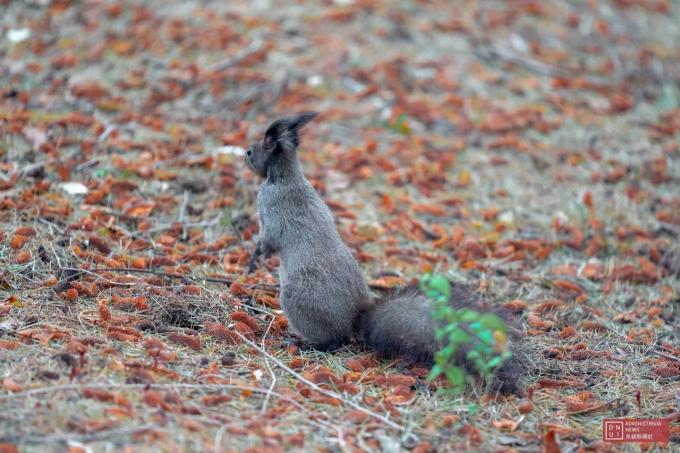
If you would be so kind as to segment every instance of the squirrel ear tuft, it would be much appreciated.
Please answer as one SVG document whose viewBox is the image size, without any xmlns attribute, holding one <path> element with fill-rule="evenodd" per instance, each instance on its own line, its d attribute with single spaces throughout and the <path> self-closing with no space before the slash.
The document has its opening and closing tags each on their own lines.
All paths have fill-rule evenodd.
<svg viewBox="0 0 680 453">
<path fill-rule="evenodd" d="M 310 121 L 315 118 L 319 113 L 310 111 L 308 112 L 304 112 L 291 119 L 291 129 L 299 130 Z"/>
<path fill-rule="evenodd" d="M 273 122 L 268 128 L 265 134 L 265 147 L 268 143 L 273 144 L 277 143 L 282 146 L 281 150 L 290 148 L 295 149 L 299 144 L 299 131 L 311 120 L 319 114 L 316 112 L 304 112 L 294 116 L 280 119 Z"/>
</svg>

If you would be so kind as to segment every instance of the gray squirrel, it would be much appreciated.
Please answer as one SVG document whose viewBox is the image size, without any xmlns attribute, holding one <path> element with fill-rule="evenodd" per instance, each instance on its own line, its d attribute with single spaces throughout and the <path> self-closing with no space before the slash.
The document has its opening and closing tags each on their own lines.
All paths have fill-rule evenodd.
<svg viewBox="0 0 680 453">
<path fill-rule="evenodd" d="M 279 254 L 280 303 L 293 332 L 318 351 L 333 351 L 356 337 L 382 356 L 400 356 L 417 363 L 430 364 L 438 347 L 429 299 L 415 287 L 409 287 L 383 300 L 375 300 L 370 296 L 366 280 L 358 263 L 340 237 L 330 210 L 304 175 L 298 160 L 296 151 L 300 141 L 300 130 L 318 113 L 306 112 L 298 115 L 275 120 L 267 129 L 262 140 L 250 146 L 245 155 L 246 164 L 255 173 L 265 179 L 258 194 L 260 232 L 256 247 L 249 264 L 249 274 L 256 269 L 259 258 Z M 492 387 L 503 393 L 514 393 L 518 391 L 517 381 L 523 370 L 522 355 L 513 351 L 513 358 L 503 364 L 496 374 Z M 469 307 L 482 311 L 495 311 L 507 320 L 506 314 L 485 306 L 471 289 L 455 285 L 449 302 L 456 308 Z M 474 371 L 461 352 L 460 363 L 469 370 Z"/>
</svg>

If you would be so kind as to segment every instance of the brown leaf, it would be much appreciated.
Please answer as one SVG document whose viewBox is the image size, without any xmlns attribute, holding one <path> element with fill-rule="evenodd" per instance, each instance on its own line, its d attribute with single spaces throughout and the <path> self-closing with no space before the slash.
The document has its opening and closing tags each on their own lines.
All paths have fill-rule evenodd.
<svg viewBox="0 0 680 453">
<path fill-rule="evenodd" d="M 201 342 L 199 337 L 194 335 L 187 335 L 173 332 L 168 335 L 168 339 L 173 342 L 186 346 L 196 351 L 201 351 Z"/>
<path fill-rule="evenodd" d="M 20 385 L 15 382 L 12 378 L 8 377 L 7 377 L 3 379 L 3 385 L 5 389 L 9 392 L 14 393 L 21 392 L 23 389 Z"/>
<path fill-rule="evenodd" d="M 304 373 L 303 376 L 312 382 L 317 383 L 321 383 L 338 384 L 342 382 L 342 379 L 339 377 L 329 369 L 322 369 L 317 371 L 309 372 Z"/>
<path fill-rule="evenodd" d="M 416 378 L 412 376 L 402 375 L 383 375 L 381 376 L 376 376 L 375 379 L 376 384 L 383 387 L 390 387 L 399 385 L 406 386 L 411 386 L 415 385 Z"/>
<path fill-rule="evenodd" d="M 31 237 L 36 235 L 37 233 L 35 229 L 31 227 L 20 227 L 15 230 L 15 234 L 27 237 Z"/>
<path fill-rule="evenodd" d="M 91 399 L 95 399 L 102 402 L 109 402 L 114 401 L 115 395 L 112 393 L 104 389 L 89 387 L 85 387 L 83 390 L 83 397 Z"/>
<path fill-rule="evenodd" d="M 15 249 L 19 249 L 23 247 L 26 242 L 28 241 L 28 237 L 19 234 L 16 234 L 11 238 L 10 242 L 10 246 Z"/>
<path fill-rule="evenodd" d="M 539 388 L 558 388 L 562 387 L 573 388 L 582 387 L 583 384 L 577 381 L 571 380 L 539 379 L 538 384 Z"/>
<path fill-rule="evenodd" d="M 222 395 L 207 395 L 202 398 L 202 403 L 207 406 L 214 406 L 219 405 L 232 400 L 232 396 L 224 394 Z"/>
<path fill-rule="evenodd" d="M 672 378 L 680 376 L 680 367 L 672 366 L 665 366 L 661 367 L 658 367 L 652 370 L 651 374 L 656 377 L 665 378 Z"/>
<path fill-rule="evenodd" d="M 221 324 L 207 321 L 204 324 L 208 334 L 219 340 L 224 341 L 231 344 L 241 344 L 243 341 L 238 335 L 231 331 Z"/>
<path fill-rule="evenodd" d="M 458 431 L 459 434 L 467 436 L 470 443 L 474 445 L 481 444 L 483 440 L 481 432 L 475 427 L 469 424 L 464 424 Z"/>
<path fill-rule="evenodd" d="M 148 218 L 156 205 L 153 203 L 140 203 L 125 210 L 123 213 L 124 216 L 137 219 L 141 219 Z"/>
<path fill-rule="evenodd" d="M 108 242 L 108 241 L 98 236 L 92 235 L 89 238 L 89 245 L 97 249 L 101 254 L 107 255 L 111 253 L 111 247 Z"/>
<path fill-rule="evenodd" d="M 543 440 L 542 453 L 561 453 L 560 448 L 556 440 L 556 435 L 554 430 L 549 430 L 544 434 Z"/>
<path fill-rule="evenodd" d="M 0 453 L 19 453 L 19 451 L 16 445 L 9 443 L 0 443 Z"/>
<path fill-rule="evenodd" d="M 143 396 L 143 400 L 146 405 L 153 407 L 158 407 L 167 410 L 169 405 L 165 401 L 163 396 L 158 390 L 149 389 L 144 392 Z"/>
<path fill-rule="evenodd" d="M 260 328 L 259 324 L 255 318 L 249 315 L 244 311 L 237 311 L 230 315 L 231 320 L 245 324 L 254 332 L 259 332 Z"/>
<path fill-rule="evenodd" d="M 496 420 L 492 421 L 493 426 L 500 430 L 510 431 L 514 431 L 518 427 L 519 423 L 516 421 L 508 419 L 504 419 L 502 420 Z"/>
</svg>

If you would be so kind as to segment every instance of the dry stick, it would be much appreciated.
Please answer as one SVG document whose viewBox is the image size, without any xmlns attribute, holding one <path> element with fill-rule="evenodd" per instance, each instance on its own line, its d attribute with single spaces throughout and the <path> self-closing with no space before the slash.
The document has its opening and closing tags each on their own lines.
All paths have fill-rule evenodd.
<svg viewBox="0 0 680 453">
<path fill-rule="evenodd" d="M 265 350 L 236 330 L 231 330 L 247 344 L 258 351 L 262 355 L 303 383 L 309 387 L 324 395 L 340 401 L 354 408 L 359 411 L 379 420 L 392 427 L 400 431 L 405 432 L 406 428 L 377 413 L 373 412 L 335 392 L 329 391 L 322 388 L 307 379 L 292 369 L 270 354 Z"/>
<path fill-rule="evenodd" d="M 261 413 L 265 413 L 267 408 L 270 397 L 270 394 L 273 390 L 276 384 L 277 380 L 276 376 L 268 360 L 265 360 L 265 364 L 270 374 L 272 380 L 270 385 L 266 396 L 261 409 Z M 261 347 L 264 351 L 265 345 L 265 340 L 272 326 L 275 319 L 273 316 L 271 320 L 268 327 L 263 336 L 261 344 Z"/>
<path fill-rule="evenodd" d="M 92 275 L 103 280 L 108 284 L 116 286 L 133 286 L 135 283 L 127 283 L 117 282 L 111 281 L 99 275 L 93 270 L 77 268 L 65 267 L 60 267 L 60 270 L 77 271 L 77 272 Z M 66 282 L 71 281 L 76 279 L 77 273 L 59 281 L 55 286 L 55 287 L 60 284 Z"/>
<path fill-rule="evenodd" d="M 579 410 L 571 411 L 567 411 L 566 414 L 571 416 L 576 415 L 581 415 L 592 412 L 598 411 L 604 409 L 610 409 L 623 406 L 624 403 L 622 398 L 618 398 L 611 401 L 604 402 L 600 404 L 594 406 Z"/>
<path fill-rule="evenodd" d="M 677 357 L 660 351 L 655 350 L 651 350 L 652 353 L 668 360 L 674 361 L 680 363 L 680 358 Z"/>
<path fill-rule="evenodd" d="M 219 72 L 236 65 L 246 58 L 260 50 L 263 45 L 263 41 L 260 37 L 256 37 L 247 47 L 237 54 L 213 64 L 207 68 L 208 72 Z"/>
</svg>

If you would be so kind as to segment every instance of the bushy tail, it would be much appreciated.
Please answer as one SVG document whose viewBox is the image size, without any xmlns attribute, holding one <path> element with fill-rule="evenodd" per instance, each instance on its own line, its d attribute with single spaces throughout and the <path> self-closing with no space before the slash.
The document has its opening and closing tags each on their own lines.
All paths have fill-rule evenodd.
<svg viewBox="0 0 680 453">
<path fill-rule="evenodd" d="M 360 317 L 358 324 L 358 336 L 367 346 L 383 356 L 399 356 L 416 363 L 429 365 L 433 363 L 434 354 L 440 346 L 435 337 L 435 322 L 432 317 L 431 301 L 415 286 L 411 286 L 377 303 Z M 526 357 L 520 348 L 520 337 L 512 326 L 508 333 L 508 344 L 513 354 L 512 358 L 506 361 L 496 373 L 491 389 L 503 393 L 519 393 L 519 380 L 526 371 Z M 482 302 L 474 291 L 464 286 L 455 285 L 451 290 L 450 304 L 457 309 L 468 307 L 480 312 L 493 312 L 502 318 L 511 327 L 510 314 Z M 463 367 L 471 374 L 477 374 L 473 365 L 465 359 L 466 351 L 460 351 L 458 364 Z"/>
</svg>

